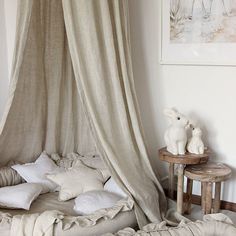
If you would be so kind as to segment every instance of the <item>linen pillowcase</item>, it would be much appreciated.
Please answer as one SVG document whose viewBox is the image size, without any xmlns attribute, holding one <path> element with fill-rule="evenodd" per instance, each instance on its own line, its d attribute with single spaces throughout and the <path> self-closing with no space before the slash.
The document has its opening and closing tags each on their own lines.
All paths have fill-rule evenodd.
<svg viewBox="0 0 236 236">
<path fill-rule="evenodd" d="M 122 199 L 122 197 L 116 194 L 102 190 L 97 190 L 99 191 L 94 190 L 96 191 L 91 191 L 84 193 L 80 194 L 75 200 L 75 203 L 74 210 L 77 214 L 82 215 L 87 215 L 91 214 L 100 209 L 109 208 L 113 207 L 118 201 Z"/>
<path fill-rule="evenodd" d="M 0 188 L 0 205 L 2 208 L 21 209 L 29 210 L 30 207 L 32 202 L 37 198 L 43 189 L 43 188 L 40 184 L 28 183 L 19 184 L 19 185 L 4 187 Z"/>
<path fill-rule="evenodd" d="M 43 189 L 42 193 L 45 193 L 51 191 L 55 191 L 57 187 L 57 185 L 53 182 L 46 178 L 46 174 L 51 173 L 56 173 L 60 171 L 60 168 L 50 159 L 46 153 L 44 151 L 34 163 L 29 163 L 21 165 L 15 165 L 11 167 L 18 172 L 18 173 L 26 182 L 31 183 L 38 183 L 42 185 Z"/>
<path fill-rule="evenodd" d="M 59 154 L 55 153 L 51 155 L 51 159 L 56 162 L 57 165 L 65 169 L 78 166 L 82 163 L 87 166 L 95 169 L 99 169 L 102 173 L 105 181 L 110 177 L 110 174 L 100 156 L 96 155 L 85 155 L 85 156 L 75 153 L 70 153 L 65 156 L 67 157 L 61 157 Z"/>
<path fill-rule="evenodd" d="M 79 165 L 79 166 L 72 168 L 60 173 L 47 175 L 47 178 L 53 181 L 61 187 L 59 193 L 58 201 L 65 201 L 76 197 L 81 193 L 93 190 L 102 190 L 103 188 L 104 179 L 100 171 L 88 167 L 82 164 Z"/>
<path fill-rule="evenodd" d="M 80 159 L 85 165 L 92 168 L 99 169 L 101 172 L 103 176 L 105 181 L 110 177 L 110 174 L 102 159 L 98 156 L 94 156 L 90 157 L 82 156 Z"/>
<path fill-rule="evenodd" d="M 80 159 L 84 164 L 90 167 L 97 169 L 106 169 L 106 166 L 105 166 L 103 161 L 102 160 L 99 156 L 81 156 Z"/>
<path fill-rule="evenodd" d="M 25 182 L 23 178 L 13 169 L 10 167 L 13 165 L 18 164 L 20 163 L 15 161 L 12 161 L 8 162 L 7 166 L 1 167 L 0 170 L 0 187 L 3 187 L 15 185 Z"/>
<path fill-rule="evenodd" d="M 104 191 L 105 189 L 106 191 L 114 193 L 122 197 L 122 198 L 126 198 L 127 196 L 127 195 L 117 184 L 112 177 L 105 183 L 104 187 Z"/>
</svg>

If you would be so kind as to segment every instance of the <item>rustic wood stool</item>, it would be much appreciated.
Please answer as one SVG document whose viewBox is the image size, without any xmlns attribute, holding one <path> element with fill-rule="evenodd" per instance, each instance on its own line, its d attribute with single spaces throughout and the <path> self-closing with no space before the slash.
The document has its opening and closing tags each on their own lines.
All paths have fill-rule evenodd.
<svg viewBox="0 0 236 236">
<path fill-rule="evenodd" d="M 184 155 L 174 155 L 169 152 L 168 152 L 166 148 L 163 148 L 159 150 L 159 156 L 160 160 L 164 161 L 169 163 L 169 197 L 173 199 L 174 195 L 174 165 L 178 163 L 178 176 L 177 197 L 177 210 L 181 215 L 183 212 L 183 200 L 184 174 L 183 176 L 184 172 L 185 165 L 194 165 L 198 164 L 205 163 L 208 161 L 210 153 L 209 149 L 205 150 L 204 154 L 200 155 L 193 154 L 189 153 L 187 153 Z"/>
<path fill-rule="evenodd" d="M 186 213 L 190 215 L 191 209 L 191 202 L 192 190 L 193 180 L 200 181 L 201 183 L 201 203 L 203 214 L 218 213 L 220 208 L 221 186 L 221 182 L 226 180 L 230 178 L 231 174 L 231 169 L 222 163 L 214 163 L 212 162 L 210 163 L 186 167 L 184 174 L 187 178 L 187 182 Z M 212 203 L 212 187 L 214 182 L 215 184 L 215 193 L 214 200 Z"/>
</svg>

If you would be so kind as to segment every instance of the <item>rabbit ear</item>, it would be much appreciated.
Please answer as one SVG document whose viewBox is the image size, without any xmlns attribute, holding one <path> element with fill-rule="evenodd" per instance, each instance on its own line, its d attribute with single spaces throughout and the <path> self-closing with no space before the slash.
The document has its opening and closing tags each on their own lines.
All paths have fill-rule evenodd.
<svg viewBox="0 0 236 236">
<path fill-rule="evenodd" d="M 170 117 L 174 117 L 176 114 L 176 110 L 175 109 L 171 109 L 167 108 L 163 110 L 165 111 L 163 112 L 166 116 Z"/>
</svg>

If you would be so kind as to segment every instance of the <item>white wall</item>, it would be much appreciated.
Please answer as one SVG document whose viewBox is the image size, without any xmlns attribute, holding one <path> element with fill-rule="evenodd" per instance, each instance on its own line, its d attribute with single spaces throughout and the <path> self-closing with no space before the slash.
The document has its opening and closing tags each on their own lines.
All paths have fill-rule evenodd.
<svg viewBox="0 0 236 236">
<path fill-rule="evenodd" d="M 14 48 L 15 36 L 16 22 L 16 18 L 17 0 L 0 0 L 0 121 L 1 119 L 7 98 L 10 75 L 12 64 L 12 60 Z"/>
<path fill-rule="evenodd" d="M 133 63 L 135 80 L 142 117 L 144 127 L 151 158 L 156 167 L 162 176 L 167 175 L 167 166 L 158 160 L 157 150 L 164 145 L 163 134 L 168 124 L 162 112 L 165 107 L 176 107 L 183 113 L 196 117 L 202 122 L 207 142 L 216 155 L 215 160 L 225 162 L 232 168 L 234 172 L 231 180 L 226 182 L 223 189 L 223 199 L 227 201 L 236 202 L 236 177 L 235 173 L 236 163 L 236 139 L 233 134 L 236 130 L 236 67 L 178 66 L 174 66 L 160 65 L 160 46 L 161 32 L 160 28 L 161 16 L 161 0 L 129 0 L 130 8 L 131 30 L 131 38 L 133 57 Z M 199 185 L 195 185 L 194 192 L 200 194 Z"/>
<path fill-rule="evenodd" d="M 0 120 L 1 118 L 6 100 L 7 94 L 8 80 L 8 66 L 7 49 L 6 30 L 5 20 L 4 1 L 5 0 L 0 0 Z"/>
</svg>

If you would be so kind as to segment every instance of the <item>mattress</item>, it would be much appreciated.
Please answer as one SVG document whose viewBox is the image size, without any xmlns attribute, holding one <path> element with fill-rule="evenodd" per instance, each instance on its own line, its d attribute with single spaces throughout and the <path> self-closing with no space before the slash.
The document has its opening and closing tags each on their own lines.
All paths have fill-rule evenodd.
<svg viewBox="0 0 236 236">
<path fill-rule="evenodd" d="M 133 209 L 132 211 L 120 212 L 115 218 L 111 220 L 107 220 L 101 219 L 96 225 L 88 227 L 82 227 L 78 225 L 74 224 L 70 229 L 63 231 L 61 223 L 57 224 L 55 227 L 54 235 L 57 236 L 98 236 L 108 232 L 114 233 L 121 229 L 126 227 L 130 227 L 135 228 L 137 224 L 135 216 Z M 36 201 L 33 202 L 29 211 L 24 210 L 20 210 L 0 209 L 0 211 L 11 214 L 12 216 L 17 215 L 25 214 L 40 213 L 49 210 L 58 210 L 63 212 L 68 215 L 73 216 L 77 216 L 73 209 L 74 204 L 74 200 L 63 202 L 57 201 L 58 193 L 46 193 L 48 194 L 43 194 L 38 197 Z M 0 236 L 10 236 L 10 222 L 8 225 L 4 224 L 2 228 L 0 223 Z"/>
</svg>

